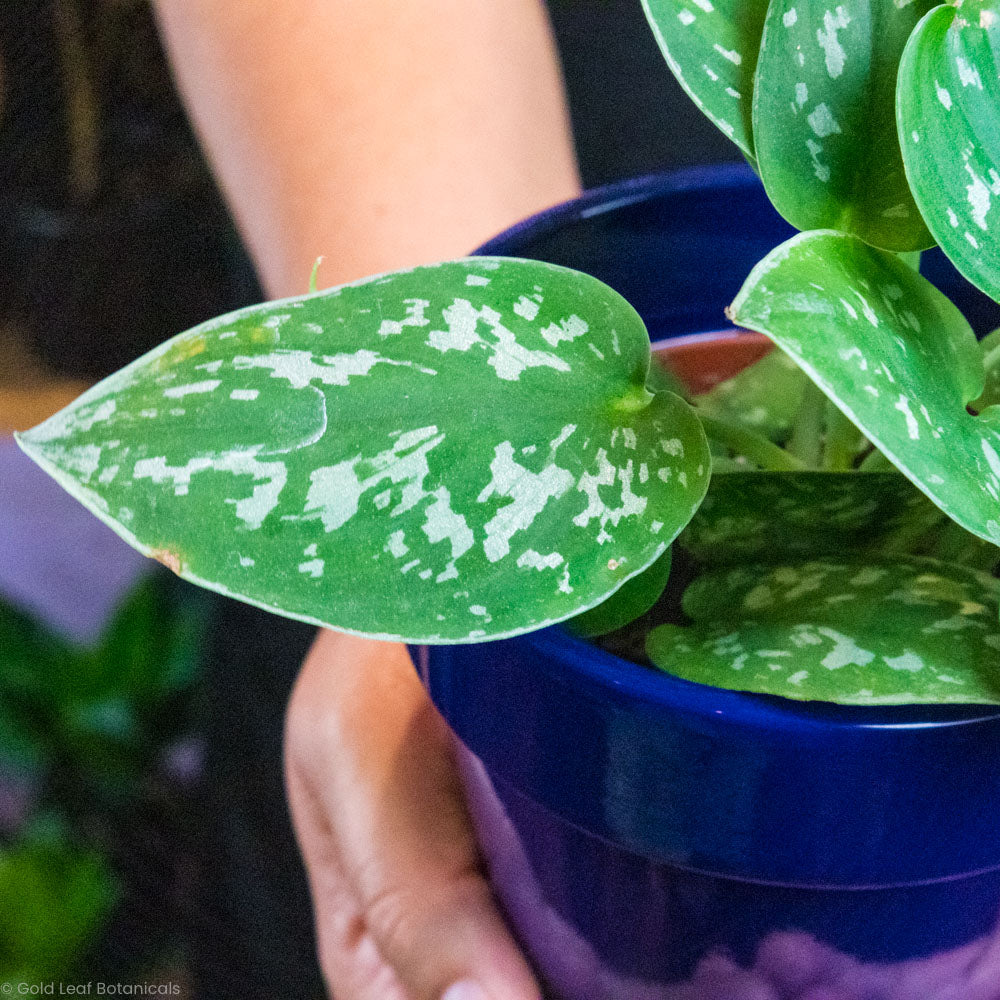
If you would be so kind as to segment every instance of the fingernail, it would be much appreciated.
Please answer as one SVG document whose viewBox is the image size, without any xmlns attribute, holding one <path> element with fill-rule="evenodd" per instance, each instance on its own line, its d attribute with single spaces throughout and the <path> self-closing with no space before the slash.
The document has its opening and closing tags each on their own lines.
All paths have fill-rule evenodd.
<svg viewBox="0 0 1000 1000">
<path fill-rule="evenodd" d="M 476 982 L 469 980 L 463 980 L 450 986 L 442 996 L 442 1000 L 489 1000 L 485 990 Z"/>
</svg>

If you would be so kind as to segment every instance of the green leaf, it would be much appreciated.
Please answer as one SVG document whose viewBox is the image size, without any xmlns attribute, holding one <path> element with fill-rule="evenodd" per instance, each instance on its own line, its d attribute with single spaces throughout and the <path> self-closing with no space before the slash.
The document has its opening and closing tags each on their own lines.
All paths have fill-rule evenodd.
<svg viewBox="0 0 1000 1000">
<path fill-rule="evenodd" d="M 44 626 L 5 601 L 0 600 L 0 697 L 15 694 L 19 697 L 47 698 L 50 678 L 67 661 L 75 661 L 77 654 L 76 648 Z"/>
<path fill-rule="evenodd" d="M 1000 3 L 969 0 L 962 7 L 943 5 L 928 13 L 911 37 L 900 64 L 896 99 L 898 132 L 909 181 L 923 217 L 938 243 L 965 277 L 995 299 L 1000 299 L 1000 243 L 996 237 L 1000 220 L 995 199 L 1000 193 L 1000 26 Z"/>
<path fill-rule="evenodd" d="M 803 700 L 817 700 L 859 705 L 1000 703 L 1000 625 L 998 621 L 998 582 L 985 574 L 928 559 L 900 558 L 890 561 L 817 561 L 781 566 L 753 565 L 711 572 L 698 579 L 684 595 L 684 609 L 695 622 L 691 627 L 663 626 L 651 631 L 646 648 L 654 664 L 682 678 L 720 687 Z"/>
<path fill-rule="evenodd" d="M 794 361 L 781 351 L 771 350 L 768 354 L 733 377 L 719 384 L 708 392 L 694 397 L 693 401 L 697 410 L 721 420 L 738 424 L 765 436 L 775 443 L 784 443 L 791 435 L 793 425 L 808 379 Z"/>
<path fill-rule="evenodd" d="M 810 472 L 727 472 L 714 474 L 705 500 L 681 536 L 680 543 L 704 563 L 731 563 L 745 561 L 774 562 L 870 550 L 897 551 L 893 539 L 917 539 L 943 520 L 939 510 L 897 472 Z"/>
<path fill-rule="evenodd" d="M 1000 539 L 1000 411 L 993 407 L 974 417 L 965 405 L 979 396 L 985 383 L 981 355 L 972 330 L 952 302 L 894 255 L 873 249 L 856 238 L 835 232 L 801 233 L 773 251 L 752 272 L 729 312 L 737 324 L 765 333 L 793 357 L 832 400 L 897 467 L 944 512 L 972 533 L 996 544 Z"/>
<path fill-rule="evenodd" d="M 905 175 L 895 124 L 895 84 L 899 60 L 910 32 L 935 1 L 842 0 L 837 6 L 793 0 L 773 0 L 768 9 L 754 83 L 753 126 L 759 171 L 766 190 L 777 210 L 798 229 L 835 228 L 858 236 L 874 245 L 897 251 L 919 250 L 934 245 L 911 196 Z"/>
<path fill-rule="evenodd" d="M 154 706 L 165 697 L 184 689 L 192 683 L 200 656 L 200 650 L 207 625 L 208 597 L 203 592 L 181 584 L 164 572 L 150 575 L 129 593 L 118 608 L 99 645 L 92 653 L 94 675 L 99 679 L 92 691 L 93 695 L 111 699 L 126 698 L 137 706 Z"/>
<path fill-rule="evenodd" d="M 572 634 L 582 637 L 598 636 L 620 629 L 634 621 L 653 607 L 665 589 L 669 578 L 672 561 L 672 550 L 668 549 L 653 565 L 629 580 L 607 600 L 586 612 L 567 621 L 566 627 Z"/>
<path fill-rule="evenodd" d="M 985 376 L 985 387 L 979 397 L 969 405 L 978 413 L 990 406 L 1000 403 L 1000 329 L 991 332 L 979 342 L 982 356 Z"/>
<path fill-rule="evenodd" d="M 27 724 L 20 713 L 16 711 L 0 696 L 0 774 L 33 777 L 40 775 L 47 761 L 49 748 L 31 726 Z"/>
<path fill-rule="evenodd" d="M 755 162 L 751 123 L 754 72 L 768 0 L 643 0 L 644 10 L 669 67 L 682 87 L 704 114 L 726 135 L 734 141 L 751 163 Z"/>
<path fill-rule="evenodd" d="M 711 469 L 705 436 L 691 408 L 676 396 L 644 389 L 650 358 L 648 335 L 638 315 L 618 294 L 591 277 L 552 265 L 502 258 L 476 258 L 386 275 L 321 293 L 245 309 L 182 334 L 105 381 L 19 441 L 28 454 L 129 542 L 197 583 L 292 617 L 378 638 L 446 643 L 485 640 L 529 631 L 592 608 L 661 556 L 701 502 Z"/>
</svg>

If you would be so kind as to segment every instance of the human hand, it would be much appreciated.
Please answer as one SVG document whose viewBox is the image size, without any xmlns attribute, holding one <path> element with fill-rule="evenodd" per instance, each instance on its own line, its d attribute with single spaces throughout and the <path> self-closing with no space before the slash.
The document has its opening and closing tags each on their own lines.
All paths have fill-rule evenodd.
<svg viewBox="0 0 1000 1000">
<path fill-rule="evenodd" d="M 540 991 L 499 915 L 482 872 L 455 765 L 453 737 L 421 685 L 404 647 L 322 630 L 309 653 L 293 692 L 286 721 L 286 780 L 292 816 L 311 885 L 321 965 L 329 987 L 338 1000 L 539 1000 Z"/>
</svg>

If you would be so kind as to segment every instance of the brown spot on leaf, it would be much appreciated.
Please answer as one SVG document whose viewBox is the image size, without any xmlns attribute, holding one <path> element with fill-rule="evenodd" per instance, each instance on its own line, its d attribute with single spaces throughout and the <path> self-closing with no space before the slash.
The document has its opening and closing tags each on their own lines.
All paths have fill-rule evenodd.
<svg viewBox="0 0 1000 1000">
<path fill-rule="evenodd" d="M 181 572 L 181 562 L 179 556 L 168 549 L 157 549 L 150 552 L 151 557 L 165 566 L 177 575 Z"/>
</svg>

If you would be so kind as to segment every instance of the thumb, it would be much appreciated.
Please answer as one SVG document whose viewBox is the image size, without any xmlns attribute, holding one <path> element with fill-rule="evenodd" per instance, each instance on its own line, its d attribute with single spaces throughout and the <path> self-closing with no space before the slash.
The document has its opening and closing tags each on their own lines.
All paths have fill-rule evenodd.
<svg viewBox="0 0 1000 1000">
<path fill-rule="evenodd" d="M 394 969 L 399 980 L 420 1000 L 538 1000 L 540 993 L 498 914 L 488 886 L 477 872 L 451 873 L 434 886 L 427 881 L 436 865 L 412 872 L 407 879 L 385 888 L 365 905 L 366 925 L 381 954 Z"/>
<path fill-rule="evenodd" d="M 325 705 L 323 725 L 309 727 L 327 745 L 310 748 L 311 794 L 325 814 L 347 882 L 353 889 L 366 931 L 406 992 L 417 1000 L 540 1000 L 540 990 L 499 914 L 483 874 L 458 776 L 452 735 L 419 682 L 405 648 L 322 632 L 304 668 L 312 706 Z"/>
</svg>

